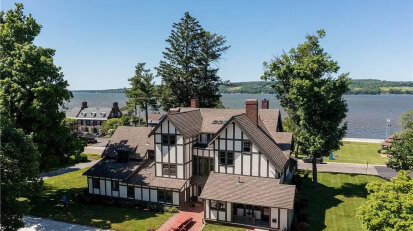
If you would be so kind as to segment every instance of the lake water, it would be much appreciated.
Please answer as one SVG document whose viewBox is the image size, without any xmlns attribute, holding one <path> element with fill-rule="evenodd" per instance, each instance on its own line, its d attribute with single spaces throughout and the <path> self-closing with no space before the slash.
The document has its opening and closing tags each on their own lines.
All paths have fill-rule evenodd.
<svg viewBox="0 0 413 231">
<path fill-rule="evenodd" d="M 386 119 L 391 118 L 391 126 L 388 132 L 391 134 L 400 129 L 398 122 L 401 114 L 406 111 L 413 108 L 413 95 L 348 95 L 344 97 L 347 101 L 349 109 L 347 116 L 348 128 L 346 137 L 359 138 L 369 138 L 384 139 L 386 136 Z M 80 105 L 82 101 L 87 101 L 89 106 L 103 107 L 111 106 L 113 102 L 118 102 L 120 107 L 124 106 L 127 99 L 123 93 L 95 93 L 73 92 L 74 98 L 66 104 L 68 108 Z M 245 108 L 245 99 L 256 98 L 260 101 L 265 98 L 270 100 L 270 108 L 280 108 L 278 100 L 275 97 L 275 95 L 263 94 L 223 94 L 222 101 L 225 107 L 234 108 Z"/>
</svg>

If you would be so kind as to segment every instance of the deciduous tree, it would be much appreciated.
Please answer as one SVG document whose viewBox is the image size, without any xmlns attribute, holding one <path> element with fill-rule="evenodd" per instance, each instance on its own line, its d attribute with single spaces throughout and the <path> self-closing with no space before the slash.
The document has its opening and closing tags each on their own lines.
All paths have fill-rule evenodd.
<svg viewBox="0 0 413 231">
<path fill-rule="evenodd" d="M 362 221 L 363 227 L 367 230 L 412 230 L 413 224 L 413 181 L 409 175 L 409 171 L 400 171 L 396 177 L 391 179 L 390 182 L 383 182 L 375 181 L 368 183 L 366 187 L 369 193 L 365 202 L 364 201 L 357 210 L 356 216 Z"/>
<path fill-rule="evenodd" d="M 413 170 L 413 130 L 409 129 L 405 129 L 401 136 L 395 134 L 395 137 L 391 147 L 392 154 L 390 156 L 386 164 L 390 168 L 392 168 L 398 171 L 401 170 Z"/>
<path fill-rule="evenodd" d="M 296 48 L 292 48 L 288 53 L 284 53 L 268 64 L 264 63 L 266 70 L 262 78 L 274 82 L 274 88 L 276 92 L 276 96 L 280 101 L 281 106 L 285 109 L 289 117 L 297 127 L 295 134 L 301 151 L 313 158 L 313 178 L 314 186 L 317 186 L 317 171 L 316 158 L 323 156 L 327 156 L 333 151 L 338 149 L 342 143 L 341 140 L 345 135 L 347 127 L 347 123 L 342 123 L 346 116 L 347 109 L 347 105 L 342 96 L 349 90 L 350 81 L 347 74 L 341 74 L 337 77 L 332 76 L 338 73 L 340 67 L 320 45 L 320 39 L 325 36 L 325 30 L 319 30 L 316 35 L 306 35 L 307 40 Z"/>
<path fill-rule="evenodd" d="M 22 4 L 16 4 L 16 8 L 5 13 L 1 11 L 0 40 L 1 51 L 0 56 L 0 93 L 1 113 L 13 119 L 17 128 L 21 128 L 27 134 L 33 134 L 33 140 L 41 155 L 40 162 L 41 169 L 47 169 L 67 160 L 70 155 L 79 155 L 83 148 L 80 138 L 70 133 L 70 129 L 64 125 L 63 121 L 65 114 L 59 110 L 72 96 L 71 92 L 67 89 L 68 83 L 64 78 L 60 68 L 53 63 L 54 50 L 34 45 L 33 41 L 40 32 L 41 27 L 31 15 L 25 17 Z"/>
</svg>

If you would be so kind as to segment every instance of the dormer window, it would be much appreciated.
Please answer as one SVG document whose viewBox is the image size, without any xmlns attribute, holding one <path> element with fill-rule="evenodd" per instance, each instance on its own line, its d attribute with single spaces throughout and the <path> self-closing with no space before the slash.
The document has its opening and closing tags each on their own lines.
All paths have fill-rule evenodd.
<svg viewBox="0 0 413 231">
<path fill-rule="evenodd" d="M 96 112 L 92 112 L 91 115 L 92 117 L 96 117 Z"/>
<path fill-rule="evenodd" d="M 100 113 L 101 117 L 106 117 L 106 113 L 104 112 L 102 112 Z"/>
<path fill-rule="evenodd" d="M 87 116 L 87 112 L 82 112 L 82 116 L 85 117 Z"/>
</svg>

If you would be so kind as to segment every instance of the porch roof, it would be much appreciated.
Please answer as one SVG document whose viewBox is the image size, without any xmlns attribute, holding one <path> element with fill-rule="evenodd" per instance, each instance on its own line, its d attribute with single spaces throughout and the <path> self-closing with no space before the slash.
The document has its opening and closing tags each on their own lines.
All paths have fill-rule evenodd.
<svg viewBox="0 0 413 231">
<path fill-rule="evenodd" d="M 261 206 L 277 208 L 293 209 L 294 200 L 296 187 L 293 185 L 280 184 L 278 179 L 247 176 L 243 176 L 228 174 L 217 173 L 211 172 L 200 196 L 200 198 L 204 199 L 217 200 L 235 203 Z M 241 183 L 238 183 L 238 176 L 240 180 Z"/>
</svg>

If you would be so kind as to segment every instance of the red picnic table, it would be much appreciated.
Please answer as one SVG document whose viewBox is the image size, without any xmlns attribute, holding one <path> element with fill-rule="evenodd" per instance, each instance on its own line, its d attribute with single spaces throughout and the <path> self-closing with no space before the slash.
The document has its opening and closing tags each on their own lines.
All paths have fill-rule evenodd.
<svg viewBox="0 0 413 231">
<path fill-rule="evenodd" d="M 181 214 L 178 220 L 171 226 L 169 230 L 172 231 L 178 231 L 187 230 L 187 229 L 189 225 L 192 220 L 191 215 L 187 213 L 183 213 L 185 214 Z"/>
</svg>

